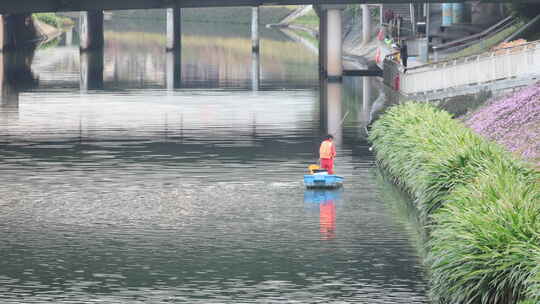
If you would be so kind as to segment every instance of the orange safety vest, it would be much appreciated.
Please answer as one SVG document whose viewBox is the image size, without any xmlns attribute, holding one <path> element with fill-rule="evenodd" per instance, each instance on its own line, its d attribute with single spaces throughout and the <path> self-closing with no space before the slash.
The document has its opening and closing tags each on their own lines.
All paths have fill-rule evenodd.
<svg viewBox="0 0 540 304">
<path fill-rule="evenodd" d="M 335 157 L 335 149 L 333 143 L 330 141 L 326 140 L 321 143 L 321 144 L 319 152 L 321 160 L 323 158 L 329 159 Z"/>
</svg>

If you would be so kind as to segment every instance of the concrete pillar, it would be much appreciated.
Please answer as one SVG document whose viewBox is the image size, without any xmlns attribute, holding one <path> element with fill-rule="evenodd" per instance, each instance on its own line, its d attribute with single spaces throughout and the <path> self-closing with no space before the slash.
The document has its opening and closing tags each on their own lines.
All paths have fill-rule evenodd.
<svg viewBox="0 0 540 304">
<path fill-rule="evenodd" d="M 88 90 L 103 89 L 103 73 L 104 69 L 103 50 L 97 50 L 93 51 L 82 52 L 80 55 L 80 90 L 83 92 L 87 92 Z"/>
<path fill-rule="evenodd" d="M 73 27 L 71 28 L 65 32 L 65 44 L 66 46 L 70 46 L 73 45 L 73 31 L 74 31 Z"/>
<path fill-rule="evenodd" d="M 0 52 L 17 50 L 18 49 L 22 49 L 25 45 L 25 43 L 36 38 L 36 33 L 33 24 L 28 24 L 28 20 L 30 20 L 30 14 L 12 14 L 10 15 L 0 15 Z"/>
<path fill-rule="evenodd" d="M 0 108 L 18 108 L 19 100 L 19 96 L 18 92 L 13 84 L 14 81 L 9 81 L 10 74 L 18 72 L 8 66 L 11 65 L 17 60 L 11 57 L 15 56 L 15 54 L 5 52 L 7 53 L 0 53 Z"/>
<path fill-rule="evenodd" d="M 175 89 L 181 88 L 182 77 L 181 70 L 181 54 L 180 50 L 177 50 L 173 52 L 167 52 L 166 57 L 166 86 L 168 91 L 172 91 Z"/>
<path fill-rule="evenodd" d="M 416 12 L 415 4 L 410 2 L 410 12 L 412 28 L 412 36 L 415 37 L 416 37 L 417 33 L 417 29 Z"/>
<path fill-rule="evenodd" d="M 327 18 L 326 10 L 320 8 L 319 21 L 319 68 L 320 74 L 326 77 L 327 67 L 327 54 L 326 50 L 327 46 L 327 36 L 326 32 Z"/>
<path fill-rule="evenodd" d="M 362 6 L 361 4 L 362 12 L 362 40 L 363 44 L 368 44 L 366 43 L 370 42 L 371 36 L 371 26 L 372 20 L 370 12 L 369 7 L 367 4 L 363 4 Z"/>
<path fill-rule="evenodd" d="M 2 15 L 0 15 L 0 53 L 8 48 L 9 48 L 9 41 L 8 36 L 7 25 L 5 19 L 6 18 Z"/>
<path fill-rule="evenodd" d="M 326 38 L 327 46 L 326 45 L 327 75 L 328 80 L 333 81 L 341 81 L 343 69 L 342 64 L 342 22 L 341 9 L 337 8 L 332 8 L 327 10 Z"/>
<path fill-rule="evenodd" d="M 258 91 L 260 86 L 260 59 L 259 52 L 252 52 L 252 73 L 251 77 L 252 89 L 254 91 Z"/>
<path fill-rule="evenodd" d="M 173 51 L 181 49 L 181 8 L 167 8 L 167 36 L 166 47 L 167 51 Z"/>
<path fill-rule="evenodd" d="M 259 7 L 253 7 L 252 10 L 251 32 L 252 47 L 252 51 L 255 52 L 259 52 Z"/>
<path fill-rule="evenodd" d="M 323 133 L 327 133 L 327 98 L 326 91 L 327 83 L 328 83 L 324 77 L 320 77 L 319 84 L 320 82 L 319 89 L 319 112 L 320 128 L 320 132 Z"/>
<path fill-rule="evenodd" d="M 98 50 L 103 48 L 104 44 L 103 12 L 104 11 L 88 11 L 80 13 L 80 47 L 81 51 Z"/>
</svg>

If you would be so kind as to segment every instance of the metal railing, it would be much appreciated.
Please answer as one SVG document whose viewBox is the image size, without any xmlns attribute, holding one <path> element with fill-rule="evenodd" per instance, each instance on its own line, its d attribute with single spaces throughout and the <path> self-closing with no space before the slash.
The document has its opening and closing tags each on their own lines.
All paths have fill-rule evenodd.
<svg viewBox="0 0 540 304">
<path fill-rule="evenodd" d="M 464 48 L 471 45 L 476 43 L 480 40 L 492 35 L 499 33 L 504 30 L 518 22 L 516 16 L 509 16 L 492 26 L 479 33 L 438 45 L 432 47 L 436 61 L 438 57 L 438 54 L 442 51 L 448 51 L 455 50 L 459 48 Z"/>
<path fill-rule="evenodd" d="M 540 75 L 540 41 L 536 41 L 512 47 L 500 49 L 482 54 L 454 59 L 415 67 L 407 69 L 406 74 L 400 66 L 400 91 L 405 94 L 413 94 L 479 84 L 513 78 L 528 77 L 534 75 Z"/>
</svg>

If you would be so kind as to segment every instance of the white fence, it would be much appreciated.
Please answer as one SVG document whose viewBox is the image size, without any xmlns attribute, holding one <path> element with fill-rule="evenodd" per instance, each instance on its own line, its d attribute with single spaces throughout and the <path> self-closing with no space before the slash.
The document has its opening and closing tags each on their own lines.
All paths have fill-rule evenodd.
<svg viewBox="0 0 540 304">
<path fill-rule="evenodd" d="M 540 75 L 540 41 L 536 41 L 530 43 L 473 56 L 460 58 L 453 60 L 439 62 L 420 66 L 408 69 L 406 73 L 400 72 L 400 91 L 405 94 L 412 94 L 443 90 L 451 88 L 457 88 L 502 80 L 507 79 L 532 77 Z"/>
</svg>

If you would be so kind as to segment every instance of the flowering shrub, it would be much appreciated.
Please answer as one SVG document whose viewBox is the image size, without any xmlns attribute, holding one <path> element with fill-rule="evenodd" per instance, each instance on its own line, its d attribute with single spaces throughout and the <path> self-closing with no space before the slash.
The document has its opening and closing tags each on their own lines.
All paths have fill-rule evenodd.
<svg viewBox="0 0 540 304">
<path fill-rule="evenodd" d="M 526 159 L 534 162 L 540 166 L 540 82 L 516 93 L 488 103 L 488 105 L 480 109 L 467 119 L 465 123 L 475 131 L 487 138 L 495 141 L 503 145 L 511 151 Z"/>
</svg>

